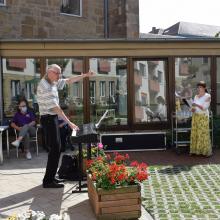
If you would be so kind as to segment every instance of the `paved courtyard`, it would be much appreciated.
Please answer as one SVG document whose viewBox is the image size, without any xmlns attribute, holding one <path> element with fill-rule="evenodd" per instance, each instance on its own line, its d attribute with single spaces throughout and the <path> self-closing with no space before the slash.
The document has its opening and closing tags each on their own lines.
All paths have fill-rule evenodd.
<svg viewBox="0 0 220 220">
<path fill-rule="evenodd" d="M 164 151 L 129 152 L 131 160 L 143 161 L 149 165 L 149 171 L 150 175 L 149 180 L 144 183 L 142 188 L 143 204 L 141 220 L 147 219 L 164 220 L 189 220 L 193 219 L 197 220 L 216 219 L 220 219 L 220 149 L 214 149 L 214 153 L 212 157 L 208 158 L 195 156 L 190 157 L 186 151 L 178 155 L 174 150 L 169 149 Z M 33 152 L 33 160 L 26 160 L 22 155 L 17 159 L 15 154 L 15 150 L 13 149 L 8 159 L 5 152 L 4 164 L 0 168 L 0 219 L 7 219 L 8 216 L 30 209 L 44 211 L 46 215 L 67 213 L 71 219 L 81 220 L 96 219 L 90 206 L 87 193 L 82 193 L 72 194 L 76 182 L 66 182 L 64 189 L 43 189 L 41 185 L 47 159 L 47 153 L 41 149 L 38 158 Z"/>
<path fill-rule="evenodd" d="M 220 219 L 220 164 L 205 164 L 201 165 L 196 165 L 192 166 L 188 165 L 164 166 L 154 166 L 150 167 L 150 179 L 144 183 L 144 197 L 143 204 L 147 210 L 151 213 L 155 220 L 195 220 Z"/>
<path fill-rule="evenodd" d="M 4 164 L 0 168 L 0 219 L 7 219 L 8 216 L 22 212 L 29 209 L 43 211 L 48 216 L 54 213 L 56 214 L 67 213 L 71 220 L 91 220 L 96 219 L 89 202 L 87 193 L 79 193 L 73 194 L 72 191 L 74 188 L 75 182 L 66 182 L 64 189 L 44 189 L 41 185 L 47 159 L 47 152 L 41 151 L 38 157 L 33 153 L 33 160 L 27 160 L 21 156 L 16 160 L 15 151 L 12 151 L 9 159 L 4 154 Z M 140 220 L 148 220 L 152 219 L 147 212 L 143 209 Z"/>
</svg>

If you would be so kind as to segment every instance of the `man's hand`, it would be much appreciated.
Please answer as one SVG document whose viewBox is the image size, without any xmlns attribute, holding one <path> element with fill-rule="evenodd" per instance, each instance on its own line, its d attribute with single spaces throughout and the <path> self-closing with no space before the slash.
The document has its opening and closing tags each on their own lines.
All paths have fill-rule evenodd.
<svg viewBox="0 0 220 220">
<path fill-rule="evenodd" d="M 90 70 L 88 70 L 90 71 L 82 75 L 86 76 L 84 77 L 90 77 L 95 75 L 95 73 Z"/>
<path fill-rule="evenodd" d="M 79 130 L 78 126 L 71 122 L 70 121 L 69 126 L 70 128 L 75 130 Z"/>
<path fill-rule="evenodd" d="M 81 73 L 81 75 L 75 76 L 73 76 L 69 78 L 65 79 L 66 83 L 69 84 L 76 82 L 79 82 L 77 81 L 81 80 L 86 77 L 90 77 L 95 75 L 95 73 L 91 71 L 90 71 L 86 73 Z"/>
</svg>

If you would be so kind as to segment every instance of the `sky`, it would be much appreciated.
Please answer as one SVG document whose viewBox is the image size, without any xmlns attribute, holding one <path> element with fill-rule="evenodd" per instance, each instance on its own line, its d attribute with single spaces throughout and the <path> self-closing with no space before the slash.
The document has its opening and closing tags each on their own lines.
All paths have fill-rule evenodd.
<svg viewBox="0 0 220 220">
<path fill-rule="evenodd" d="M 160 28 L 164 29 L 169 27 L 178 22 L 181 21 L 196 23 L 220 26 L 220 0 L 178 0 L 139 0 L 139 11 L 140 19 L 139 17 L 140 27 L 140 33 L 146 33 L 151 31 L 152 27 Z"/>
</svg>

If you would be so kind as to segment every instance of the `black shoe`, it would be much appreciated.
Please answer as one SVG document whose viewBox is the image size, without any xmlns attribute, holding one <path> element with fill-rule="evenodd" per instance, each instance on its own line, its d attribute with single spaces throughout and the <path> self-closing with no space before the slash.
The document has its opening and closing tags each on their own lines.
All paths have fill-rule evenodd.
<svg viewBox="0 0 220 220">
<path fill-rule="evenodd" d="M 54 180 L 53 182 L 45 184 L 43 184 L 43 188 L 63 188 L 64 186 L 64 184 L 58 183 L 57 184 Z"/>
<path fill-rule="evenodd" d="M 65 181 L 64 179 L 56 178 L 54 178 L 54 182 L 57 183 L 61 183 Z"/>
</svg>

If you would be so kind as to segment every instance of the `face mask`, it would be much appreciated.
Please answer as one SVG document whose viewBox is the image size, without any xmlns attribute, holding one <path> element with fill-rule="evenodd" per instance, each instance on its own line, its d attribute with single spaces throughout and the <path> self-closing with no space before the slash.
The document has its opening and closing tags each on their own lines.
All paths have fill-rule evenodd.
<svg viewBox="0 0 220 220">
<path fill-rule="evenodd" d="M 21 111 L 24 113 L 28 112 L 27 111 L 27 107 L 21 107 Z"/>
</svg>

